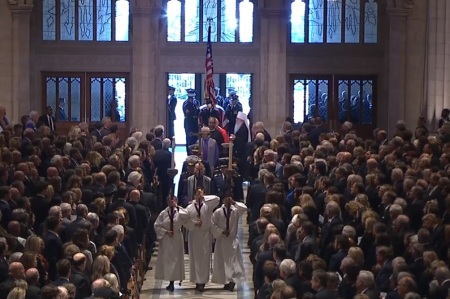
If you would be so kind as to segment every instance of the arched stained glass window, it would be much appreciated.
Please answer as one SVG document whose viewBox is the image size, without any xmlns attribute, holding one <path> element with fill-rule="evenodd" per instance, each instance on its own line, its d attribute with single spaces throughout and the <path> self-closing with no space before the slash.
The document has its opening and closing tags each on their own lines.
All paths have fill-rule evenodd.
<svg viewBox="0 0 450 299">
<path fill-rule="evenodd" d="M 244 43 L 253 42 L 253 18 L 254 6 L 251 0 L 167 0 L 167 41 L 172 42 L 207 42 L 208 26 L 211 25 L 211 41 L 216 42 L 231 43 L 240 42 Z"/>
<path fill-rule="evenodd" d="M 291 24 L 290 39 L 292 43 L 377 43 L 378 25 L 378 0 L 291 0 Z"/>
<path fill-rule="evenodd" d="M 129 41 L 129 0 L 42 0 L 42 20 L 43 40 L 84 41 Z"/>
</svg>

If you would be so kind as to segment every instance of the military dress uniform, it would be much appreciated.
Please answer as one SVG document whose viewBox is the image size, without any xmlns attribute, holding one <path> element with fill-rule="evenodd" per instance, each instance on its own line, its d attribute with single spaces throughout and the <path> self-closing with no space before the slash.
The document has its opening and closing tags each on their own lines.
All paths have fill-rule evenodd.
<svg viewBox="0 0 450 299">
<path fill-rule="evenodd" d="M 199 109 L 199 103 L 194 97 L 196 92 L 192 90 L 188 90 L 188 99 L 183 104 L 183 112 L 185 117 L 184 121 L 184 125 L 186 137 L 186 150 L 189 154 L 189 146 L 197 142 L 199 129 L 198 125 Z"/>
<path fill-rule="evenodd" d="M 234 133 L 234 129 L 236 122 L 236 120 L 238 113 L 243 111 L 243 108 L 241 103 L 239 102 L 232 103 L 235 101 L 232 101 L 228 107 L 226 111 L 226 116 L 228 120 L 228 131 L 229 135 L 233 134 Z"/>
<path fill-rule="evenodd" d="M 168 97 L 168 104 L 167 102 L 168 108 L 168 133 L 167 137 L 172 138 L 173 138 L 175 134 L 174 129 L 174 122 L 176 119 L 176 113 L 175 111 L 177 103 L 177 98 L 174 96 L 176 95 L 172 95 Z"/>
</svg>

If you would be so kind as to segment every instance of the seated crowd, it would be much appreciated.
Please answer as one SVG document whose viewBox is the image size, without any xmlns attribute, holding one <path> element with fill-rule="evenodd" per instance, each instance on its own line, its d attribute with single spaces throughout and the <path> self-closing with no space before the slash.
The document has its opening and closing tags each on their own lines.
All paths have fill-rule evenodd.
<svg viewBox="0 0 450 299">
<path fill-rule="evenodd" d="M 450 285 L 450 126 L 447 114 L 439 123 L 440 127 L 436 136 L 431 137 L 421 117 L 414 132 L 407 130 L 404 122 L 399 121 L 390 140 L 385 130 L 376 129 L 371 139 L 362 139 L 353 130 L 352 123 L 344 122 L 340 133 L 329 132 L 318 118 L 293 129 L 291 122 L 284 122 L 282 134 L 273 140 L 266 139 L 263 132 L 256 132 L 254 140 L 247 145 L 245 172 L 251 181 L 246 200 L 249 211 L 249 233 L 250 259 L 253 264 L 253 279 L 256 299 L 307 298 L 327 299 L 340 298 L 379 299 L 448 298 Z"/>
</svg>

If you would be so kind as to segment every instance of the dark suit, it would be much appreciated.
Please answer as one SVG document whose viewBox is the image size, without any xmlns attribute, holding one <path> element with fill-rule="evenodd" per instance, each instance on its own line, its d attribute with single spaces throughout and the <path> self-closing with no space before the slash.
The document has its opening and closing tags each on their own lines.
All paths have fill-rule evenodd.
<svg viewBox="0 0 450 299">
<path fill-rule="evenodd" d="M 329 271 L 334 272 L 340 272 L 340 268 L 341 262 L 347 255 L 348 254 L 348 250 L 339 250 L 338 252 L 332 255 L 329 264 Z"/>
<path fill-rule="evenodd" d="M 173 188 L 173 179 L 168 175 L 167 170 L 171 168 L 172 153 L 167 149 L 161 149 L 156 150 L 153 160 L 157 170 L 157 174 L 159 178 L 162 196 L 162 206 L 164 207 L 166 206 L 167 198 L 171 189 Z M 173 194 L 173 189 L 172 192 Z"/>
<path fill-rule="evenodd" d="M 380 270 L 376 277 L 376 285 L 377 287 L 380 292 L 387 292 L 389 291 L 390 283 L 390 277 L 392 274 L 393 269 L 392 266 L 392 261 L 390 260 L 385 262 L 385 263 Z"/>
<path fill-rule="evenodd" d="M 134 202 L 130 202 L 130 204 L 134 207 L 136 214 L 136 226 L 135 230 L 136 240 L 138 244 L 142 244 L 145 232 L 149 223 L 149 217 L 146 207 L 145 207 L 139 203 Z"/>
<path fill-rule="evenodd" d="M 56 276 L 56 263 L 61 259 L 62 255 L 62 242 L 59 236 L 54 233 L 50 231 L 45 234 L 44 239 L 45 248 L 44 251 L 44 256 L 48 262 L 48 275 L 49 279 L 54 280 Z"/>
<path fill-rule="evenodd" d="M 156 150 L 162 149 L 162 139 L 158 138 L 156 138 L 152 140 L 151 143 L 151 144 L 154 148 Z"/>
<path fill-rule="evenodd" d="M 323 225 L 320 240 L 320 255 L 323 257 L 325 253 L 328 244 L 332 243 L 333 233 L 333 228 L 337 225 L 338 225 L 342 224 L 342 220 L 337 216 L 332 219 L 332 220 L 327 222 Z"/>
<path fill-rule="evenodd" d="M 305 237 L 299 244 L 295 255 L 295 262 L 298 263 L 301 261 L 306 260 L 307 257 L 311 254 L 317 254 L 318 252 L 318 248 L 317 243 L 314 237 L 310 236 Z"/>
<path fill-rule="evenodd" d="M 40 297 L 41 289 L 36 286 L 28 284 L 27 290 L 26 291 L 26 295 L 25 299 L 38 299 L 42 298 Z"/>
<path fill-rule="evenodd" d="M 70 283 L 70 280 L 65 278 L 58 277 L 57 279 L 52 282 L 51 281 L 51 285 L 60 286 L 62 286 L 68 283 Z"/>
<path fill-rule="evenodd" d="M 87 297 L 91 295 L 92 291 L 89 277 L 83 272 L 75 268 L 73 268 L 71 273 L 70 282 L 76 286 L 77 290 L 75 299 L 82 299 Z"/>
<path fill-rule="evenodd" d="M 51 116 L 47 115 L 49 114 L 44 114 L 39 117 L 39 122 L 42 122 L 45 126 L 49 127 L 51 131 L 55 131 L 56 129 L 55 117 Z M 49 118 L 51 118 L 52 123 L 51 124 Z"/>
<path fill-rule="evenodd" d="M 265 196 L 268 190 L 264 185 L 263 183 L 257 183 L 257 184 L 249 186 L 247 194 L 247 201 L 246 199 L 247 206 L 250 211 L 250 222 L 256 221 L 259 218 L 260 214 L 260 209 L 263 205 L 265 201 Z"/>
<path fill-rule="evenodd" d="M 254 268 L 254 279 L 255 289 L 259 289 L 264 283 L 264 278 L 263 267 L 265 262 L 268 261 L 274 261 L 273 256 L 273 249 L 269 249 L 268 251 L 260 252 L 257 256 L 256 260 L 257 260 L 256 264 Z"/>
<path fill-rule="evenodd" d="M 125 208 L 128 213 L 129 217 L 129 221 L 128 225 L 133 228 L 135 228 L 137 224 L 136 223 L 136 212 L 134 206 L 129 203 L 123 199 L 119 198 L 112 202 L 108 208 L 108 213 L 110 213 L 122 207 Z"/>
</svg>

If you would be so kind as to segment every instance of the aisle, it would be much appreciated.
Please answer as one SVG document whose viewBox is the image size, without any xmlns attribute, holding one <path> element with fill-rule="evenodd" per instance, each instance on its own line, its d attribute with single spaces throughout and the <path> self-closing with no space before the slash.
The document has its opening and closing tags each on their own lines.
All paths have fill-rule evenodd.
<svg viewBox="0 0 450 299">
<path fill-rule="evenodd" d="M 175 293 L 170 293 L 164 289 L 169 282 L 156 281 L 154 278 L 154 272 L 156 261 L 157 251 L 156 249 L 153 258 L 152 256 L 151 265 L 154 268 L 146 274 L 146 280 L 144 283 L 140 298 L 143 299 L 159 299 L 174 298 L 193 299 L 197 298 L 226 299 L 253 299 L 252 269 L 252 265 L 249 259 L 249 248 L 246 246 L 248 238 L 248 226 L 246 222 L 246 214 L 241 219 L 241 221 L 238 235 L 241 246 L 243 252 L 244 264 L 246 272 L 246 281 L 237 284 L 234 292 L 224 291 L 223 289 L 223 285 L 208 283 L 205 288 L 205 293 L 200 293 L 195 291 L 195 284 L 189 283 L 189 259 L 188 255 L 185 255 L 184 260 L 186 272 L 186 279 L 180 287 L 176 281 L 175 288 Z"/>
</svg>

